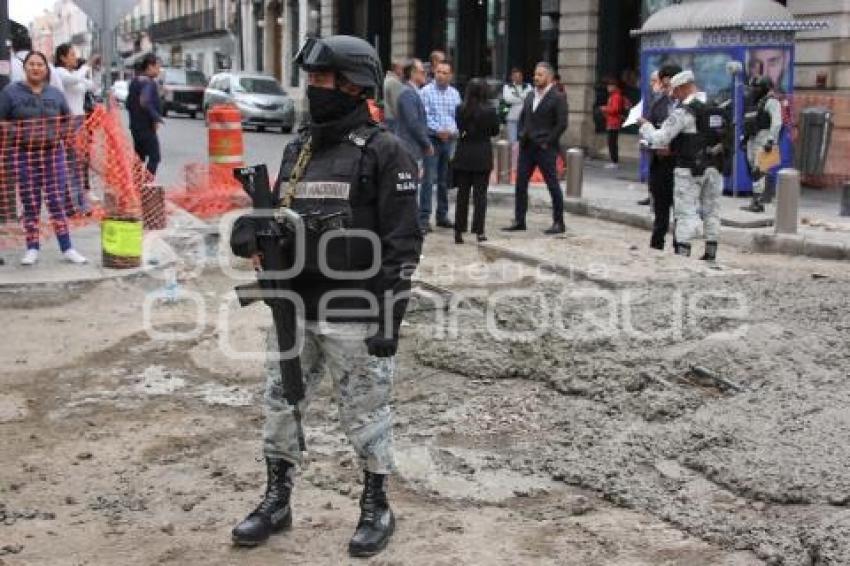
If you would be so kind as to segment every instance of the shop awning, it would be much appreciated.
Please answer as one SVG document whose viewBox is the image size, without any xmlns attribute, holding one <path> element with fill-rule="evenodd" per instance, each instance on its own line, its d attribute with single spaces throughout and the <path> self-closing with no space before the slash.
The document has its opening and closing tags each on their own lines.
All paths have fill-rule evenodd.
<svg viewBox="0 0 850 566">
<path fill-rule="evenodd" d="M 826 21 L 797 20 L 786 7 L 772 0 L 682 0 L 682 2 L 660 10 L 647 19 L 642 28 L 631 32 L 633 36 L 667 32 L 730 28 L 751 31 L 806 31 L 822 29 L 828 26 Z"/>
</svg>

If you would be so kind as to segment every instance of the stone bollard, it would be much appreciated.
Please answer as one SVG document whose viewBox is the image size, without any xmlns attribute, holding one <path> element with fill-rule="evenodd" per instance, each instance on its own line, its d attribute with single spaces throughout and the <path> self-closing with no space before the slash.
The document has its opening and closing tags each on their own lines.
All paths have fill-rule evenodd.
<svg viewBox="0 0 850 566">
<path fill-rule="evenodd" d="M 778 172 L 777 187 L 777 202 L 776 207 L 775 230 L 775 234 L 796 234 L 798 227 L 798 214 L 800 194 L 800 173 L 794 169 L 783 169 Z"/>
<path fill-rule="evenodd" d="M 566 196 L 574 198 L 582 198 L 584 156 L 582 149 L 578 148 L 570 148 L 567 152 L 567 160 L 566 165 L 567 171 Z"/>
<path fill-rule="evenodd" d="M 495 160 L 497 167 L 497 183 L 504 185 L 511 183 L 512 155 L 512 151 L 511 144 L 505 140 L 499 140 L 494 144 Z"/>
<path fill-rule="evenodd" d="M 843 190 L 842 194 L 840 216 L 845 217 L 850 216 L 850 182 L 848 182 L 843 185 Z"/>
</svg>

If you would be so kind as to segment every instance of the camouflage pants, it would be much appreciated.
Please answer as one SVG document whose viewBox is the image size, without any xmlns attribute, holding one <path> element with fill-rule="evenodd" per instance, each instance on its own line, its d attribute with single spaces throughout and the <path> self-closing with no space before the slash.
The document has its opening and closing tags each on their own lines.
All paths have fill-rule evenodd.
<svg viewBox="0 0 850 566">
<path fill-rule="evenodd" d="M 368 326 L 364 324 L 319 324 L 307 322 L 301 359 L 306 395 L 298 406 L 303 417 L 326 371 L 331 375 L 339 412 L 339 420 L 360 461 L 362 468 L 374 473 L 389 474 L 394 466 L 392 452 L 392 412 L 391 407 L 392 383 L 395 364 L 395 358 L 378 358 L 369 355 L 364 341 Z M 298 429 L 293 406 L 284 398 L 276 332 L 273 325 L 267 335 L 266 387 L 265 398 L 264 452 L 266 457 L 283 459 L 300 466 L 302 456 L 298 440 Z"/>
<path fill-rule="evenodd" d="M 694 176 L 689 169 L 675 168 L 674 207 L 674 216 L 676 224 L 676 241 L 680 243 L 689 243 L 698 235 L 700 222 L 704 224 L 704 234 L 707 241 L 718 242 L 720 233 L 720 209 L 723 186 L 723 178 L 717 169 L 712 167 L 705 170 L 703 176 Z M 702 221 L 699 215 L 702 210 Z"/>
<path fill-rule="evenodd" d="M 755 167 L 758 153 L 764 146 L 770 138 L 770 134 L 769 130 L 760 130 L 754 137 L 747 141 L 747 159 L 752 171 Z M 762 175 L 759 179 L 753 181 L 753 194 L 762 194 L 765 192 L 766 180 L 766 175 Z"/>
</svg>

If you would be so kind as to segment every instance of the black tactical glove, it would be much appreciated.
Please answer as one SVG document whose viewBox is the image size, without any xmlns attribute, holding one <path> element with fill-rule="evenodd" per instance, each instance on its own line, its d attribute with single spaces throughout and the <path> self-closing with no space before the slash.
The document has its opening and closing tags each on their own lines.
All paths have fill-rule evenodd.
<svg viewBox="0 0 850 566">
<path fill-rule="evenodd" d="M 398 339 L 394 337 L 392 338 L 388 338 L 380 334 L 377 334 L 369 337 L 365 340 L 369 355 L 381 358 L 393 357 L 396 354 L 398 345 Z"/>
<path fill-rule="evenodd" d="M 774 141 L 772 140 L 768 140 L 763 147 L 764 153 L 768 153 L 772 152 L 774 145 Z"/>
<path fill-rule="evenodd" d="M 242 215 L 235 221 L 231 232 L 230 243 L 231 249 L 234 255 L 244 258 L 249 258 L 258 252 L 257 235 L 257 229 L 255 219 L 250 215 Z"/>
</svg>

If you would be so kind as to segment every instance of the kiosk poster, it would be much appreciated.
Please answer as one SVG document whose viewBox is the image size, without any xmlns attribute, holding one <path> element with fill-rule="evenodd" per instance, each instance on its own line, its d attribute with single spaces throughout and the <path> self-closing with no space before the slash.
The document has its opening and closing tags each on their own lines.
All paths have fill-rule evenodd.
<svg viewBox="0 0 850 566">
<path fill-rule="evenodd" d="M 790 70 L 791 52 L 786 48 L 760 47 L 747 50 L 746 67 L 748 80 L 756 76 L 766 76 L 772 80 L 777 94 L 786 94 L 791 92 L 791 74 Z"/>
<path fill-rule="evenodd" d="M 684 69 L 693 70 L 699 90 L 706 92 L 708 99 L 712 101 L 721 102 L 731 98 L 732 86 L 732 78 L 726 73 L 726 63 L 734 59 L 733 54 L 722 52 L 711 52 L 699 53 L 676 52 L 670 53 L 649 55 L 647 59 L 648 69 L 647 75 L 667 64 L 677 64 Z"/>
</svg>

